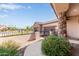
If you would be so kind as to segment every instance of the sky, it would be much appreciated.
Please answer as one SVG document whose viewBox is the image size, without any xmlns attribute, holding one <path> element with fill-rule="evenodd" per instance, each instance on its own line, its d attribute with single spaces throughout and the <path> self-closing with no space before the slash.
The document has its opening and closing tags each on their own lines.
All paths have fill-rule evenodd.
<svg viewBox="0 0 79 59">
<path fill-rule="evenodd" d="M 49 5 L 51 4 L 45 3 L 0 3 L 0 24 L 2 25 L 11 26 L 15 26 L 19 28 L 24 28 L 26 26 L 31 26 L 35 23 L 33 22 L 44 22 L 49 21 L 55 19 L 56 19 L 55 13 L 54 12 L 51 6 Z"/>
</svg>

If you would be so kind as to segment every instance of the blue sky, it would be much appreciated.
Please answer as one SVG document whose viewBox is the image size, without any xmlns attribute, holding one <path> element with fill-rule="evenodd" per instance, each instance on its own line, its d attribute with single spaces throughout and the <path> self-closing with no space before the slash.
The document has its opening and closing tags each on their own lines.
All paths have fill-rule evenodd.
<svg viewBox="0 0 79 59">
<path fill-rule="evenodd" d="M 0 6 L 0 24 L 10 26 L 15 26 L 15 24 L 17 28 L 18 27 L 22 28 L 26 26 L 30 26 L 34 24 L 34 22 L 43 22 L 51 20 L 56 19 L 55 13 L 54 12 L 51 6 L 49 5 L 51 4 L 43 3 L 36 3 L 38 4 L 34 3 L 36 4 L 32 3 L 34 4 L 30 3 L 19 3 L 15 4 L 9 3 L 11 4 L 5 4 L 1 3 Z"/>
</svg>

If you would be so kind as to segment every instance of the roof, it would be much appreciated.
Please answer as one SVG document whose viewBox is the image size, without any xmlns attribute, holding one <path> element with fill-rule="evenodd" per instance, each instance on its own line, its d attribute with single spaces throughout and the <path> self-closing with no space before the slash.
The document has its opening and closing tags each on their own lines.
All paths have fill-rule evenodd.
<svg viewBox="0 0 79 59">
<path fill-rule="evenodd" d="M 60 12 L 67 11 L 69 7 L 69 3 L 51 3 L 51 5 L 55 12 L 58 17 L 60 13 Z"/>
<path fill-rule="evenodd" d="M 51 21 L 43 22 L 35 22 L 33 26 L 36 25 L 42 25 L 46 24 L 55 23 L 59 21 L 57 20 L 49 20 Z"/>
<path fill-rule="evenodd" d="M 59 21 L 57 20 L 49 20 L 51 21 L 41 22 L 36 22 L 34 23 L 40 24 L 44 24 L 55 23 Z"/>
</svg>

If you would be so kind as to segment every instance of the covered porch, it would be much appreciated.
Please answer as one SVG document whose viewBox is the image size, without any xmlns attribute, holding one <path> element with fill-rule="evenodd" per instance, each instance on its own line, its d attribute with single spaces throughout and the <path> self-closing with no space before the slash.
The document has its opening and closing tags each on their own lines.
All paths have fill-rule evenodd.
<svg viewBox="0 0 79 59">
<path fill-rule="evenodd" d="M 62 4 L 58 3 L 52 3 L 51 5 L 54 10 L 58 20 L 58 35 L 61 36 L 65 37 L 66 39 L 67 37 L 72 38 L 79 39 L 79 30 L 78 32 L 79 28 L 79 4 L 77 3 L 60 3 Z"/>
</svg>

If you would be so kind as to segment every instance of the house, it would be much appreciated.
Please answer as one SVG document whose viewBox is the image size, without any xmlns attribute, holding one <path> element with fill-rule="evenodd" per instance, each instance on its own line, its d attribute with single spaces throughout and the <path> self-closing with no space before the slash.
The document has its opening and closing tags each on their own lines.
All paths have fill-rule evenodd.
<svg viewBox="0 0 79 59">
<path fill-rule="evenodd" d="M 8 29 L 7 26 L 3 25 L 0 25 L 0 30 Z"/>
<path fill-rule="evenodd" d="M 67 38 L 67 37 L 75 39 L 79 39 L 79 3 L 51 3 L 51 5 L 54 10 L 57 17 L 57 20 L 55 21 L 52 20 L 50 21 L 42 23 L 44 22 L 35 22 L 33 26 L 35 32 L 38 31 L 39 31 L 41 36 L 48 35 L 52 33 L 54 33 L 55 35 L 55 33 L 59 35 L 59 36 L 63 36 L 63 37 Z"/>
</svg>

